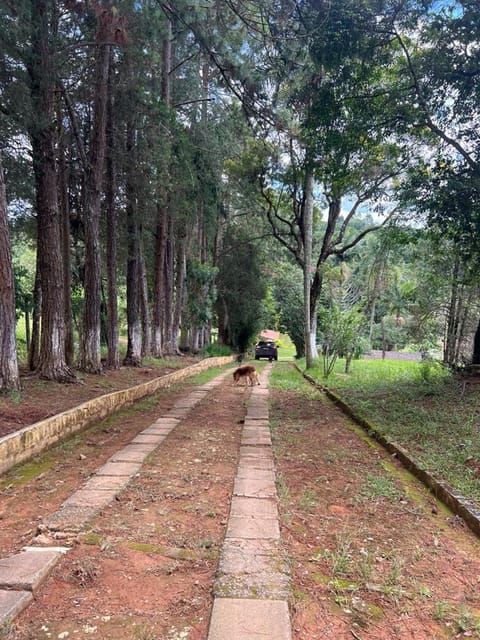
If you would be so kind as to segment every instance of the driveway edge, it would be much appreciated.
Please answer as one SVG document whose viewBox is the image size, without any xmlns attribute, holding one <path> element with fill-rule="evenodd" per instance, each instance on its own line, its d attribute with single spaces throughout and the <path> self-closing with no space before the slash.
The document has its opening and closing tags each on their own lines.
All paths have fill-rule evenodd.
<svg viewBox="0 0 480 640">
<path fill-rule="evenodd" d="M 329 389 L 301 370 L 298 366 L 294 366 L 308 382 L 326 394 L 328 398 L 340 407 L 344 413 L 362 427 L 366 433 L 400 461 L 404 467 L 418 479 L 430 488 L 434 496 L 447 506 L 451 511 L 463 520 L 473 533 L 480 537 L 480 511 L 468 500 L 456 491 L 447 483 L 435 477 L 407 452 L 402 446 L 390 441 L 377 431 L 375 427 L 365 419 L 359 416 L 344 400 Z"/>
<path fill-rule="evenodd" d="M 18 431 L 0 438 L 0 474 L 42 452 L 60 440 L 97 422 L 147 396 L 152 394 L 161 388 L 170 387 L 173 383 L 183 380 L 211 367 L 224 365 L 234 361 L 234 356 L 206 358 L 198 363 L 132 387 L 97 397 L 69 410 L 23 428 Z"/>
</svg>

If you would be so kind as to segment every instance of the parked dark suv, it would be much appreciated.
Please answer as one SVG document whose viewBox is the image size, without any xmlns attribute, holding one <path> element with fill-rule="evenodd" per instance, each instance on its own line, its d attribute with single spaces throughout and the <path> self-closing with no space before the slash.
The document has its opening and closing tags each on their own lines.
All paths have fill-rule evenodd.
<svg viewBox="0 0 480 640">
<path fill-rule="evenodd" d="M 277 360 L 278 358 L 277 347 L 275 343 L 271 341 L 259 341 L 255 346 L 255 360 L 260 360 L 261 358 L 265 358 L 269 360 Z"/>
</svg>

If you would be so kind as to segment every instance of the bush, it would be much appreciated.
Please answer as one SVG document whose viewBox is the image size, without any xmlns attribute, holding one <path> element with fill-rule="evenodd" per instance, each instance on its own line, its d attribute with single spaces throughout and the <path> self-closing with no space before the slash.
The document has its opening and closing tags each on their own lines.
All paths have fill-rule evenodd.
<svg viewBox="0 0 480 640">
<path fill-rule="evenodd" d="M 429 383 L 443 374 L 444 370 L 439 362 L 427 356 L 423 358 L 418 367 L 418 376 L 421 381 Z"/>
<path fill-rule="evenodd" d="M 209 345 L 205 348 L 205 352 L 207 356 L 214 357 L 219 357 L 232 355 L 233 353 L 232 349 L 229 346 L 217 343 L 214 343 Z"/>
</svg>

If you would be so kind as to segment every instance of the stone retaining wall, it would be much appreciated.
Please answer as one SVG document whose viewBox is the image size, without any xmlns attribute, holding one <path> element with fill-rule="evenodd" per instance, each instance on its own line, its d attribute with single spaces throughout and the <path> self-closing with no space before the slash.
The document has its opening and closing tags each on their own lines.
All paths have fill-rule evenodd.
<svg viewBox="0 0 480 640">
<path fill-rule="evenodd" d="M 207 358 L 194 365 L 180 369 L 170 374 L 159 377 L 142 384 L 95 398 L 67 411 L 63 412 L 52 417 L 28 426 L 16 432 L 0 438 L 0 473 L 3 473 L 14 466 L 45 450 L 60 440 L 103 419 L 121 409 L 147 396 L 151 395 L 159 389 L 168 387 L 175 383 L 185 379 L 211 367 L 224 365 L 234 361 L 234 356 Z"/>
</svg>

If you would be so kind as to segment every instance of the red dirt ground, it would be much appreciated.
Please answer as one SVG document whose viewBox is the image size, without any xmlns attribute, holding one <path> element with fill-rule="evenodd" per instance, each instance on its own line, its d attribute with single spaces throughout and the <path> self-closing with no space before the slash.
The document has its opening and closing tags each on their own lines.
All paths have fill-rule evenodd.
<svg viewBox="0 0 480 640">
<path fill-rule="evenodd" d="M 349 422 L 338 409 L 306 384 L 302 392 L 271 390 L 271 409 L 282 537 L 292 573 L 291 615 L 294 640 L 408 640 L 442 640 L 465 637 L 480 638 L 480 542 L 453 516 L 435 503 L 427 491 Z M 79 639 L 152 640 L 206 640 L 212 598 L 211 588 L 226 527 L 248 392 L 233 386 L 229 376 L 166 439 L 119 498 L 95 518 L 36 595 L 35 601 L 2 636 L 15 640 Z M 110 456 L 161 415 L 192 387 L 188 382 L 165 391 L 79 435 L 35 462 L 6 476 L 0 495 L 0 558 L 13 553 L 31 541 L 43 516 L 53 511 Z M 104 380 L 87 380 L 80 403 L 92 394 L 111 392 L 114 382 L 107 375 Z M 53 411 L 52 399 L 60 395 L 56 386 L 45 395 L 32 393 L 28 407 Z M 79 391 L 80 385 L 66 388 L 64 399 Z M 26 419 L 20 404 L 16 416 L 19 425 Z M 152 373 L 129 372 L 136 385 L 139 377 Z"/>
</svg>

